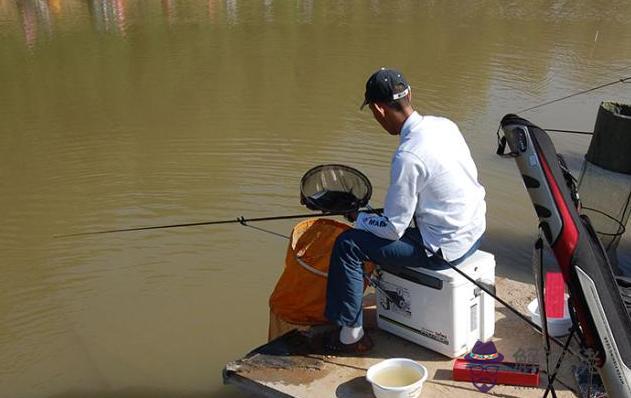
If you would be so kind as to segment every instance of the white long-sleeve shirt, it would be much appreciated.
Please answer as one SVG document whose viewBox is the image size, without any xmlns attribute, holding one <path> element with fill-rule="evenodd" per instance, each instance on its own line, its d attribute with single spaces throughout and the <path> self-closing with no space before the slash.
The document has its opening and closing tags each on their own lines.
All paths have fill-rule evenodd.
<svg viewBox="0 0 631 398">
<path fill-rule="evenodd" d="M 400 135 L 400 144 L 392 159 L 390 184 L 386 196 L 383 215 L 360 213 L 356 222 L 356 228 L 365 230 L 385 239 L 396 240 L 401 238 L 414 217 L 426 246 L 435 251 L 441 249 L 445 260 L 454 260 L 463 256 L 482 235 L 486 227 L 485 215 L 486 209 L 484 187 L 479 184 L 477 170 L 467 145 L 456 124 L 446 118 L 420 115 L 415 111 L 403 124 Z"/>
</svg>

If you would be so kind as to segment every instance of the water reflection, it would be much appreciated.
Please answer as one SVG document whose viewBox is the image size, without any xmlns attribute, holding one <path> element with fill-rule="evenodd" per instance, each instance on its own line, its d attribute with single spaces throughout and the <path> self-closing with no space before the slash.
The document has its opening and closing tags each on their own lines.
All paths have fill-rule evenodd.
<svg viewBox="0 0 631 398">
<path fill-rule="evenodd" d="M 238 22 L 238 9 L 237 0 L 227 0 L 225 1 L 226 5 L 226 19 L 228 24 L 237 24 Z"/>
<path fill-rule="evenodd" d="M 298 15 L 298 21 L 301 23 L 311 23 L 312 19 L 314 4 L 314 0 L 298 0 L 298 7 L 299 10 Z"/>
<path fill-rule="evenodd" d="M 21 18 L 24 40 L 27 47 L 31 48 L 38 42 L 38 37 L 42 35 L 49 36 L 53 33 L 53 25 L 49 3 L 53 3 L 55 10 L 59 10 L 59 1 L 35 0 L 16 0 L 16 4 Z"/>
<path fill-rule="evenodd" d="M 161 0 L 162 8 L 163 12 L 166 17 L 167 22 L 169 26 L 173 25 L 176 18 L 176 0 Z"/>
<path fill-rule="evenodd" d="M 615 2 L 603 8 L 599 2 L 580 2 L 552 1 L 544 6 L 535 2 L 500 2 L 474 1 L 464 6 L 459 2 L 424 2 L 402 1 L 394 3 L 382 0 L 371 0 L 327 1 L 316 4 L 313 0 L 280 1 L 262 0 L 247 2 L 236 0 L 215 0 L 184 2 L 169 0 L 142 2 L 129 2 L 125 0 L 0 0 L 0 18 L 10 20 L 13 12 L 10 8 L 17 9 L 26 45 L 33 46 L 41 36 L 52 34 L 53 23 L 62 24 L 72 20 L 86 8 L 92 16 L 94 29 L 99 32 L 110 32 L 125 35 L 132 21 L 139 23 L 161 7 L 167 26 L 182 21 L 194 21 L 199 22 L 207 16 L 211 22 L 229 25 L 250 24 L 258 20 L 272 25 L 282 18 L 282 22 L 312 23 L 313 18 L 321 18 L 329 23 L 350 24 L 360 20 L 371 20 L 371 25 L 380 26 L 387 22 L 394 32 L 398 29 L 396 25 L 414 23 L 413 16 L 421 13 L 438 21 L 448 15 L 452 16 L 452 27 L 456 29 L 464 27 L 475 28 L 484 31 L 493 29 L 494 24 L 534 22 L 528 30 L 522 32 L 522 38 L 539 43 L 532 35 L 543 30 L 545 25 L 562 22 L 570 23 L 560 29 L 572 28 L 577 41 L 590 44 L 590 56 L 599 57 L 596 42 L 619 39 L 611 33 L 610 24 L 629 24 L 625 19 L 625 2 Z M 242 8 L 247 11 L 247 15 L 242 15 Z"/>
<path fill-rule="evenodd" d="M 89 0 L 88 5 L 89 9 L 95 29 L 99 32 L 112 32 L 125 36 L 127 25 L 127 19 L 126 0 Z"/>
<path fill-rule="evenodd" d="M 264 20 L 269 23 L 274 21 L 273 6 L 272 8 L 273 2 L 273 0 L 263 0 L 264 14 Z"/>
</svg>

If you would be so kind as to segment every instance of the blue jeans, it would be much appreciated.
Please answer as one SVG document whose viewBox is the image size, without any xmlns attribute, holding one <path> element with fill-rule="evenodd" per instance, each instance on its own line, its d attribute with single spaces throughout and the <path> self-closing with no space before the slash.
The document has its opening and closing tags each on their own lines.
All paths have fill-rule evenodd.
<svg viewBox="0 0 631 398">
<path fill-rule="evenodd" d="M 417 228 L 408 228 L 401 239 L 394 241 L 381 238 L 369 232 L 356 229 L 350 229 L 341 234 L 337 239 L 332 252 L 327 283 L 327 301 L 325 311 L 326 318 L 337 325 L 353 327 L 363 325 L 362 306 L 364 285 L 363 272 L 363 263 L 367 260 L 380 265 L 396 267 L 422 267 L 434 269 L 444 269 L 448 267 L 442 259 L 437 256 L 427 256 L 420 233 Z M 465 255 L 450 264 L 457 265 L 478 249 L 480 241 L 477 241 Z"/>
</svg>

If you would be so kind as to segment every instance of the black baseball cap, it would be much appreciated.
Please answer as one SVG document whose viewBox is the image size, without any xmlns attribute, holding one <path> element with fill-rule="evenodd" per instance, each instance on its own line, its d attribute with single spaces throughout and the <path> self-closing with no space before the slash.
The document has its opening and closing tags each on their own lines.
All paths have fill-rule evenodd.
<svg viewBox="0 0 631 398">
<path fill-rule="evenodd" d="M 365 98 L 363 103 L 359 109 L 363 109 L 367 104 L 375 102 L 388 102 L 400 99 L 408 95 L 410 91 L 410 87 L 406 79 L 399 71 L 382 67 L 382 68 L 372 74 L 366 83 Z M 404 86 L 402 90 L 398 86 Z"/>
</svg>

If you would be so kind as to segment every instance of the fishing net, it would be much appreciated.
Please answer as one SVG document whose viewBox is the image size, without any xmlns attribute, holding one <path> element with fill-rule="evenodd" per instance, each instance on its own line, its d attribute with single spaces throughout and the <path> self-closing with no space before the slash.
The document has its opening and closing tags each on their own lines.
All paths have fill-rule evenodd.
<svg viewBox="0 0 631 398">
<path fill-rule="evenodd" d="M 312 325 L 326 323 L 324 312 L 327 278 L 330 258 L 332 249 L 337 237 L 351 226 L 335 220 L 321 218 L 323 219 L 311 219 L 300 222 L 293 228 L 285 259 L 285 268 L 269 300 L 270 308 L 273 313 L 282 319 L 293 324 Z"/>
<path fill-rule="evenodd" d="M 349 228 L 349 225 L 335 220 L 322 218 L 315 218 L 300 222 L 293 228 L 286 254 L 285 267 L 269 299 L 270 313 L 269 336 L 270 340 L 292 329 L 300 329 L 304 326 L 324 324 L 328 322 L 324 315 L 324 311 L 326 303 L 326 289 L 330 258 L 333 247 L 338 236 Z M 367 262 L 364 265 L 364 271 L 369 274 L 375 266 Z"/>
<path fill-rule="evenodd" d="M 372 186 L 367 177 L 356 169 L 342 165 L 333 164 L 317 166 L 311 169 L 301 178 L 301 203 L 311 210 L 319 210 L 325 212 L 351 212 L 367 205 L 372 193 Z"/>
</svg>

